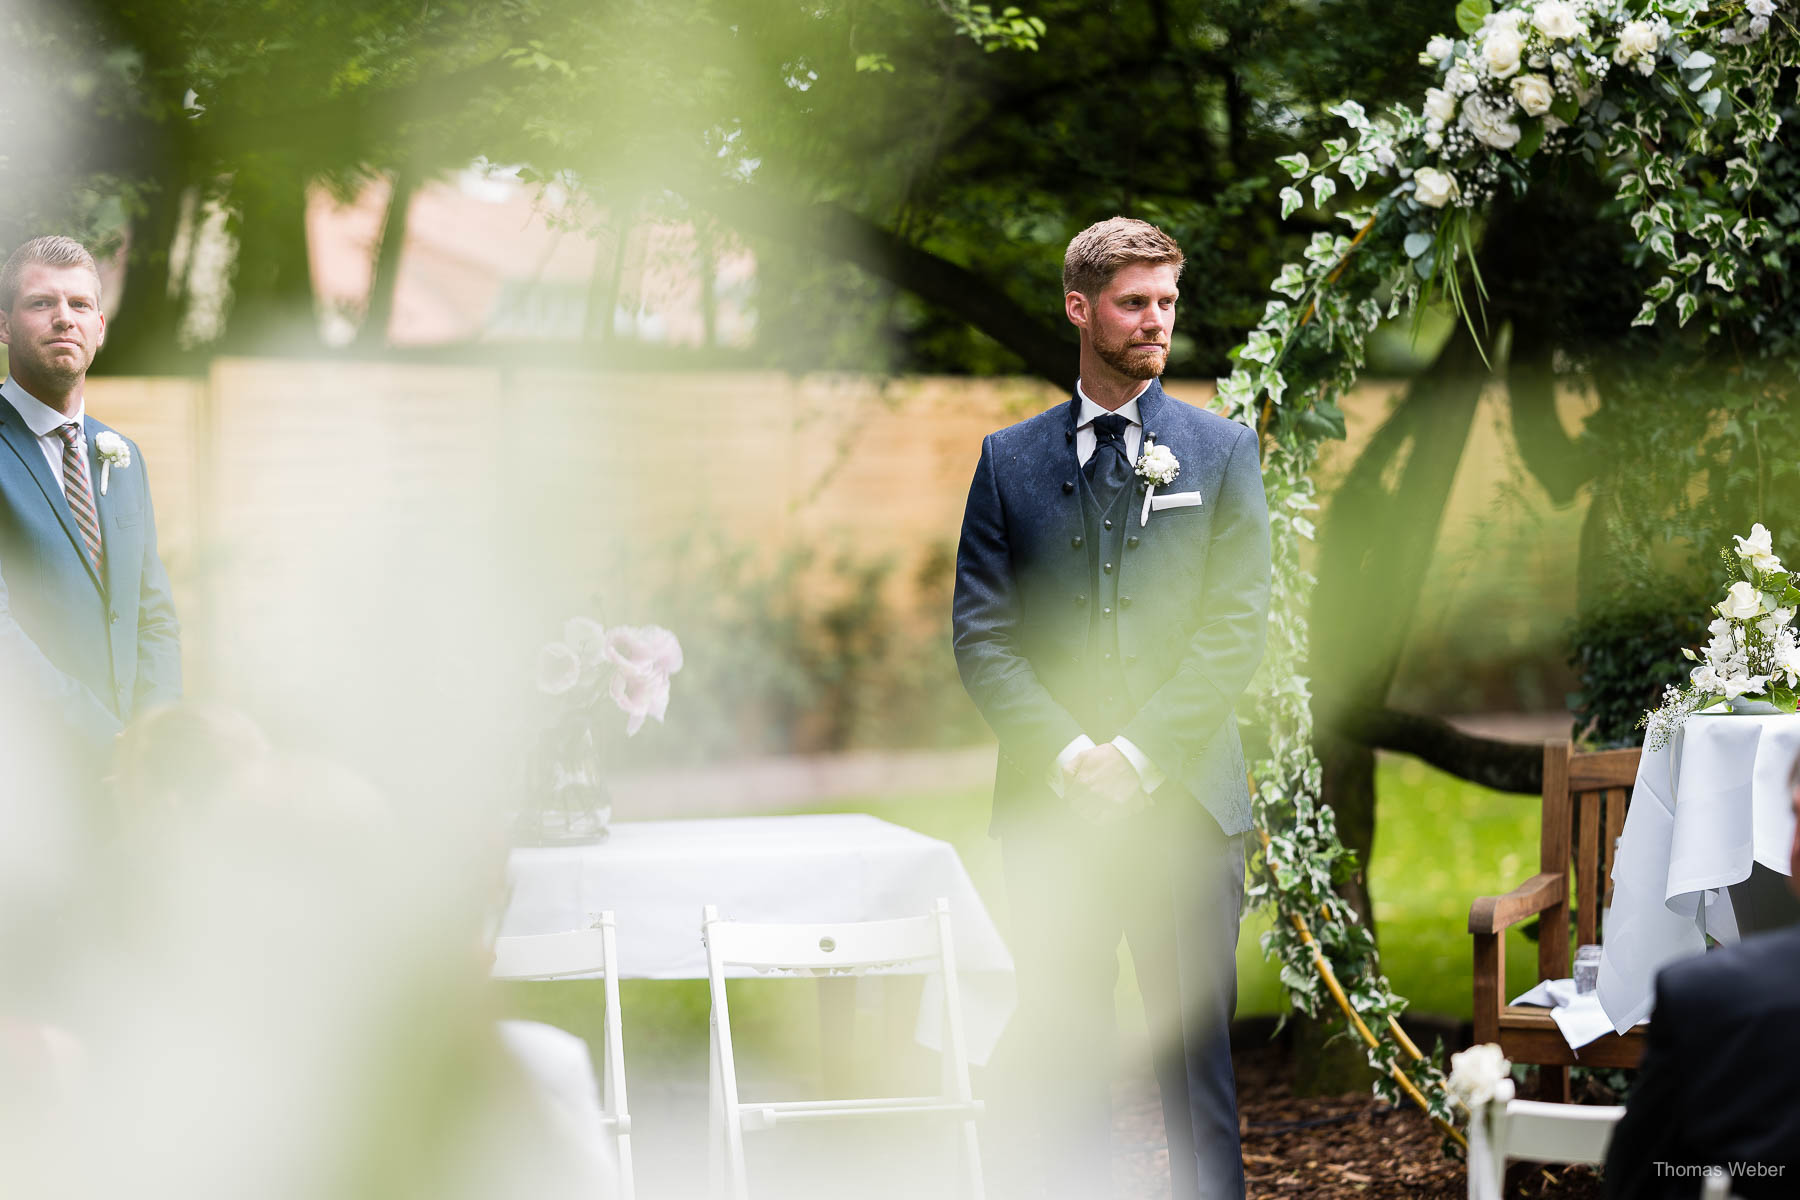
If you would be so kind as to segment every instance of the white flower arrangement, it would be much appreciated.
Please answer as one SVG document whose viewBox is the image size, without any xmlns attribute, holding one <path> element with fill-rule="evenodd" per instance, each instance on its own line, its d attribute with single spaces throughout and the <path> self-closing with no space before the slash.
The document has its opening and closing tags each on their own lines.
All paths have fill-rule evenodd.
<svg viewBox="0 0 1800 1200">
<path fill-rule="evenodd" d="M 1180 463 L 1174 454 L 1165 446 L 1152 443 L 1146 447 L 1135 465 L 1135 473 L 1153 487 L 1166 486 L 1174 481 L 1180 471 Z"/>
<path fill-rule="evenodd" d="M 541 697 L 539 727 L 527 761 L 526 792 L 514 828 L 529 840 L 584 840 L 605 836 L 612 811 L 606 784 L 609 734 L 616 738 L 617 714 L 624 714 L 623 735 L 633 738 L 649 718 L 664 722 L 670 695 L 670 679 L 684 665 L 680 643 L 673 633 L 659 626 L 606 626 L 580 615 L 565 622 L 560 640 L 548 642 L 538 652 L 534 684 Z"/>
<path fill-rule="evenodd" d="M 1696 663 L 1685 686 L 1667 688 L 1661 705 L 1641 719 L 1647 748 L 1665 747 L 1691 713 L 1723 703 L 1728 710 L 1745 699 L 1763 699 L 1782 712 L 1795 712 L 1800 703 L 1800 639 L 1792 623 L 1800 601 L 1800 589 L 1773 551 L 1773 535 L 1758 522 L 1747 537 L 1734 537 L 1735 547 L 1724 550 L 1721 555 L 1739 577 L 1730 585 L 1708 629 L 1709 641 L 1700 653 L 1684 646 L 1683 656 Z"/>
<path fill-rule="evenodd" d="M 132 461 L 129 443 L 116 432 L 106 430 L 98 433 L 94 441 L 95 450 L 102 463 L 100 489 L 102 497 L 107 494 L 110 478 L 110 472 L 115 466 L 121 469 L 129 468 Z"/>
<path fill-rule="evenodd" d="M 659 626 L 618 626 L 608 629 L 589 618 L 577 616 L 565 622 L 562 640 L 545 644 L 538 653 L 537 688 L 546 697 L 563 697 L 585 728 L 595 719 L 593 711 L 601 697 L 607 697 L 627 717 L 626 736 L 635 736 L 649 717 L 664 722 L 673 677 L 684 665 L 680 643 L 673 633 Z"/>
</svg>

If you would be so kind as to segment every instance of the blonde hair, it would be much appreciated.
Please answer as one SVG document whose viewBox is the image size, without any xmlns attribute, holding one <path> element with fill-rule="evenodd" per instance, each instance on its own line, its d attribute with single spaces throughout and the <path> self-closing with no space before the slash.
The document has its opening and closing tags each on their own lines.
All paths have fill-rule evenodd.
<svg viewBox="0 0 1800 1200">
<path fill-rule="evenodd" d="M 63 236 L 43 236 L 26 242 L 17 248 L 0 269 L 0 309 L 11 311 L 16 301 L 21 277 L 26 266 L 83 267 L 95 276 L 95 300 L 100 300 L 99 268 L 93 256 L 79 241 Z"/>
<path fill-rule="evenodd" d="M 1114 217 L 1089 226 L 1074 237 L 1066 249 L 1063 270 L 1064 292 L 1078 291 L 1091 298 L 1103 290 L 1121 268 L 1137 263 L 1173 265 L 1178 280 L 1186 259 L 1175 240 L 1155 226 L 1132 218 Z"/>
</svg>

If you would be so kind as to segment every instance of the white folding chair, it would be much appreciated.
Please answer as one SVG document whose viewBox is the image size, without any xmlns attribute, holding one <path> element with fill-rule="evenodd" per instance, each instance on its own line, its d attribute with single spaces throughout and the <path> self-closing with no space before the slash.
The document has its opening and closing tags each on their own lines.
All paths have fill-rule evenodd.
<svg viewBox="0 0 1800 1200">
<path fill-rule="evenodd" d="M 1602 1165 L 1616 1125 L 1625 1111 L 1624 1106 L 1592 1106 L 1511 1099 L 1511 1081 L 1504 1081 L 1502 1093 L 1491 1104 L 1479 1105 L 1471 1118 L 1468 1165 L 1470 1200 L 1501 1200 L 1506 1163 L 1511 1160 Z"/>
<path fill-rule="evenodd" d="M 1699 1200 L 1740 1200 L 1731 1190 L 1731 1182 L 1728 1175 L 1723 1172 L 1706 1176 L 1703 1182 Z"/>
<path fill-rule="evenodd" d="M 603 1123 L 614 1139 L 618 1168 L 618 1183 L 620 1200 L 635 1200 L 620 1012 L 614 914 L 603 911 L 595 927 L 556 934 L 500 937 L 495 940 L 492 978 L 510 981 L 543 981 L 602 975 L 604 996 L 604 1047 L 600 1102 Z"/>
<path fill-rule="evenodd" d="M 980 1200 L 984 1196 L 975 1120 L 984 1107 L 972 1095 L 964 1037 L 948 900 L 939 898 L 930 914 L 914 918 L 857 923 L 778 925 L 740 923 L 721 920 L 714 905 L 704 908 L 702 928 L 707 954 L 711 996 L 710 1169 L 713 1197 L 748 1199 L 743 1134 L 794 1122 L 921 1116 L 960 1119 L 957 1157 L 966 1198 Z M 857 976 L 875 967 L 925 963 L 941 973 L 945 1006 L 939 1096 L 744 1103 L 739 1097 L 727 1002 L 726 973 L 728 967 Z"/>
</svg>

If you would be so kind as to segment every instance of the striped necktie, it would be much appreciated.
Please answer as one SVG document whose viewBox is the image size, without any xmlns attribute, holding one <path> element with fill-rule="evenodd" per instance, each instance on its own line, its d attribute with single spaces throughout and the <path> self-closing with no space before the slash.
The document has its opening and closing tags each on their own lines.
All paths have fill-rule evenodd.
<svg viewBox="0 0 1800 1200">
<path fill-rule="evenodd" d="M 104 577 L 102 540 L 93 498 L 83 436 L 79 425 L 70 421 L 57 429 L 64 441 L 63 472 L 65 497 L 80 529 L 96 573 Z"/>
</svg>

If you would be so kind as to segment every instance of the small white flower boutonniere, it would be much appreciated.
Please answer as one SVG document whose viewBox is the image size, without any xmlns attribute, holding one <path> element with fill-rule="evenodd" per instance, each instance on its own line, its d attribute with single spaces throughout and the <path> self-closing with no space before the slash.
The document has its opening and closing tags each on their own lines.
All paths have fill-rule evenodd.
<svg viewBox="0 0 1800 1200">
<path fill-rule="evenodd" d="M 1150 442 L 1146 445 L 1135 466 L 1135 473 L 1146 482 L 1145 498 L 1140 518 L 1140 527 L 1146 525 L 1152 506 L 1152 499 L 1157 487 L 1171 484 L 1180 472 L 1180 463 L 1174 454 L 1167 447 Z"/>
<path fill-rule="evenodd" d="M 1135 468 L 1136 474 L 1153 486 L 1166 486 L 1176 478 L 1181 467 L 1175 455 L 1165 446 L 1151 443 L 1140 456 Z"/>
<path fill-rule="evenodd" d="M 119 435 L 111 431 L 102 431 L 95 438 L 95 449 L 102 462 L 102 469 L 100 491 L 103 496 L 107 493 L 111 469 L 116 466 L 121 469 L 129 468 L 132 460 L 129 444 Z"/>
</svg>

